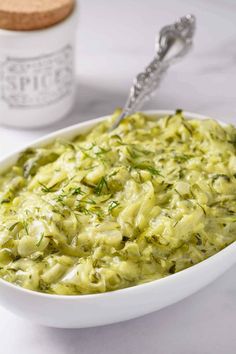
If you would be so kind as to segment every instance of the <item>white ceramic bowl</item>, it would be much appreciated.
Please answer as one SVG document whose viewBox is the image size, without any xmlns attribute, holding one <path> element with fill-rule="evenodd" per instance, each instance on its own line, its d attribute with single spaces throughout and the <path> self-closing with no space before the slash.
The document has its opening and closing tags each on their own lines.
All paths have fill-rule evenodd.
<svg viewBox="0 0 236 354">
<path fill-rule="evenodd" d="M 101 294 L 70 296 L 53 295 L 40 293 L 24 289 L 0 279 L 0 304 L 14 313 L 39 324 L 49 326 L 63 328 L 81 328 L 109 324 L 134 318 L 157 310 L 174 303 L 194 293 L 211 282 L 223 273 L 236 262 L 236 241 L 217 254 L 200 263 L 180 272 L 152 282 L 116 291 Z M 46 144 L 58 137 L 72 137 L 79 133 L 83 133 L 107 117 L 101 118 L 79 124 L 56 132 L 38 140 L 29 146 L 41 146 Z M 5 158 L 0 162 L 1 170 L 2 171 L 16 161 L 19 154 L 18 152 Z M 145 113 L 155 114 L 158 117 L 168 114 L 172 114 L 172 111 L 150 111 Z M 185 112 L 185 116 L 190 119 L 192 118 L 205 119 L 206 117 L 195 114 Z"/>
</svg>

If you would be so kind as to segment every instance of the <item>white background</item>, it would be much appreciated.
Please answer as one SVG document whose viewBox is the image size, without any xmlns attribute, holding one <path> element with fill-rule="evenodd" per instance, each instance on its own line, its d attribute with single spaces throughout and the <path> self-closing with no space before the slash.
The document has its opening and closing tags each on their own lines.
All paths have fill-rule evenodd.
<svg viewBox="0 0 236 354">
<path fill-rule="evenodd" d="M 196 35 L 194 51 L 180 63 L 171 68 L 152 102 L 148 103 L 145 108 L 173 109 L 179 108 L 208 115 L 232 123 L 236 123 L 236 0 L 98 0 L 81 0 L 78 33 L 78 56 L 77 60 L 78 82 L 76 105 L 71 115 L 55 126 L 35 131 L 21 131 L 0 127 L 0 155 L 13 151 L 41 135 L 77 122 L 110 113 L 118 106 L 122 106 L 134 75 L 146 65 L 153 55 L 155 35 L 162 25 L 172 22 L 179 16 L 190 12 L 196 14 L 198 21 L 198 30 Z M 235 276 L 236 266 L 229 271 L 205 289 L 177 304 L 142 318 L 110 326 L 79 330 L 64 330 L 44 328 L 20 319 L 0 308 L 0 354 L 24 353 L 29 354 L 153 354 L 236 354 L 236 334 L 235 330 L 236 310 L 236 285 Z"/>
</svg>

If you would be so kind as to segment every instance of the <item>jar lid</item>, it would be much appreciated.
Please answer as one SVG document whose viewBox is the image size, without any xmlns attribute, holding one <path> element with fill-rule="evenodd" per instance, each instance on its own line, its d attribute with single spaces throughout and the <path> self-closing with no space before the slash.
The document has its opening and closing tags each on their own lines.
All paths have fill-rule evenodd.
<svg viewBox="0 0 236 354">
<path fill-rule="evenodd" d="M 67 17 L 68 17 L 73 10 L 75 5 L 75 0 L 0 0 L 0 29 L 14 30 L 25 31 L 41 29 L 49 27 L 54 25 L 62 21 Z"/>
</svg>

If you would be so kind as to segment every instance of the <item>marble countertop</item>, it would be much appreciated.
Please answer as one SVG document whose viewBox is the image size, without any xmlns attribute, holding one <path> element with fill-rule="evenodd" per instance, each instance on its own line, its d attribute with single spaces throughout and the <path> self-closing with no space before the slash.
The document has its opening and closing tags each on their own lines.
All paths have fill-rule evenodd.
<svg viewBox="0 0 236 354">
<path fill-rule="evenodd" d="M 108 114 L 123 104 L 134 75 L 146 65 L 153 53 L 154 37 L 161 26 L 174 21 L 177 17 L 191 12 L 197 16 L 198 24 L 194 50 L 187 58 L 171 68 L 155 96 L 144 108 L 172 109 L 179 108 L 219 118 L 226 122 L 236 123 L 236 93 L 235 89 L 236 67 L 236 0 L 168 0 L 164 1 L 150 0 L 143 1 L 123 0 L 114 2 L 107 0 L 94 1 L 90 0 L 80 0 L 80 24 L 78 30 L 78 49 L 77 64 L 78 80 L 76 105 L 71 115 L 56 125 L 35 131 L 15 130 L 0 126 L 0 156 L 13 151 L 44 134 L 77 122 Z M 183 301 L 157 312 L 138 319 L 114 325 L 96 328 L 77 330 L 61 330 L 41 327 L 20 319 L 0 308 L 1 353 L 6 354 L 20 353 L 29 354 L 114 354 L 122 353 L 172 354 L 236 354 L 235 320 L 236 316 L 236 284 L 235 277 L 236 265 L 220 278 L 204 289 Z"/>
</svg>

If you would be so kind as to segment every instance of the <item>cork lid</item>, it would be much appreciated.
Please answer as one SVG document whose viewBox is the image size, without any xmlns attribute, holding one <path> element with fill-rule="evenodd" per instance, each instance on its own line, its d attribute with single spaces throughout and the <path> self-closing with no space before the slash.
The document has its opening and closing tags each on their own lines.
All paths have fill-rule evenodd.
<svg viewBox="0 0 236 354">
<path fill-rule="evenodd" d="M 67 17 L 68 17 L 73 10 L 75 5 L 75 0 L 0 0 L 0 28 L 3 29 L 25 31 L 41 29 L 49 27 L 54 25 L 62 21 Z"/>
</svg>

